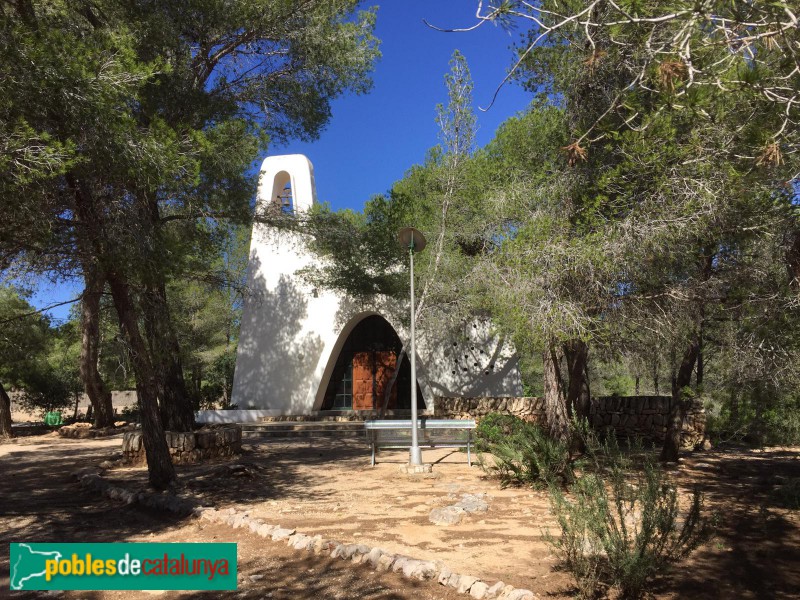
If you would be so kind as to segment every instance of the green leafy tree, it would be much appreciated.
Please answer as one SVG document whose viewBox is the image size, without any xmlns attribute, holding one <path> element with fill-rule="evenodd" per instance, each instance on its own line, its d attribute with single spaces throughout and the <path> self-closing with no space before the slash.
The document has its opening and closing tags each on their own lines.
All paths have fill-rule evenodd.
<svg viewBox="0 0 800 600">
<path fill-rule="evenodd" d="M 254 185 L 248 168 L 269 137 L 279 140 L 291 137 L 315 138 L 330 117 L 330 101 L 344 92 L 366 93 L 371 83 L 368 74 L 378 53 L 373 33 L 374 12 L 355 12 L 356 2 L 242 0 L 235 2 L 165 3 L 149 6 L 107 0 L 87 6 L 33 2 L 3 5 L 0 59 L 6 67 L 1 80 L 0 137 L 21 146 L 10 165 L 21 172 L 8 176 L 2 199 L 8 222 L 0 249 L 1 265 L 69 275 L 81 273 L 93 289 L 109 289 L 136 377 L 151 484 L 166 487 L 175 477 L 164 440 L 163 425 L 183 429 L 193 426 L 192 406 L 185 388 L 178 337 L 168 309 L 167 283 L 181 272 L 188 251 L 208 240 L 207 218 L 221 217 L 247 222 Z M 33 175 L 25 171 L 38 155 L 49 158 Z M 37 154 L 37 142 L 47 142 Z"/>
<path fill-rule="evenodd" d="M 33 363 L 43 358 L 47 345 L 49 325 L 46 319 L 40 316 L 35 310 L 16 289 L 3 286 L 0 290 L 0 438 L 13 436 L 11 416 L 11 401 L 6 389 L 10 387 L 18 387 L 31 378 L 31 374 L 35 371 Z"/>
</svg>

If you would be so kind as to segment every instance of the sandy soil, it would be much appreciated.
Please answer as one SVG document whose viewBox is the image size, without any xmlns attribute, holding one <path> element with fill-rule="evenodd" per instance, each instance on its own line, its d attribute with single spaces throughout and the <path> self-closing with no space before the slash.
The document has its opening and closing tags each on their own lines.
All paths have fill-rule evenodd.
<svg viewBox="0 0 800 600">
<path fill-rule="evenodd" d="M 9 392 L 12 402 L 12 420 L 14 424 L 19 425 L 42 424 L 43 416 L 41 411 L 29 411 L 22 407 L 18 401 L 21 392 Z M 136 391 L 112 391 L 112 406 L 117 414 L 121 413 L 125 408 L 137 406 Z M 81 394 L 79 398 L 77 414 L 82 417 L 86 415 L 90 403 L 87 394 Z M 75 403 L 61 411 L 63 418 L 69 418 L 74 416 L 75 412 Z"/>
<path fill-rule="evenodd" d="M 549 598 L 570 598 L 570 577 L 555 568 L 555 560 L 542 538 L 543 530 L 554 525 L 544 493 L 518 488 L 501 489 L 476 466 L 468 467 L 463 453 L 444 450 L 424 451 L 424 460 L 434 462 L 433 476 L 407 476 L 398 469 L 407 459 L 406 452 L 383 452 L 376 467 L 370 467 L 367 447 L 355 441 L 313 441 L 247 444 L 243 455 L 231 463 L 221 462 L 181 467 L 181 493 L 221 508 L 235 505 L 268 522 L 348 543 L 363 543 L 420 558 L 441 560 L 457 572 L 472 574 L 490 582 L 499 579 Z M 243 579 L 241 594 L 251 589 L 281 597 L 316 597 L 445 598 L 450 592 L 433 584 L 418 584 L 377 576 L 366 570 L 342 571 L 344 563 L 298 555 L 282 544 L 267 542 L 242 530 L 171 518 L 113 504 L 82 492 L 65 475 L 78 466 L 95 463 L 119 449 L 120 439 L 77 441 L 43 436 L 0 447 L 0 467 L 14 485 L 0 496 L 0 524 L 6 541 L 153 540 L 239 541 L 240 570 L 268 574 L 265 579 L 254 583 Z M 660 598 L 798 598 L 800 586 L 800 514 L 777 505 L 772 491 L 787 477 L 800 477 L 800 448 L 765 450 L 728 449 L 689 456 L 675 475 L 685 489 L 698 484 L 706 496 L 709 510 L 718 510 L 723 518 L 717 537 L 655 584 L 654 595 Z M 455 503 L 463 493 L 486 493 L 489 498 L 489 510 L 446 528 L 427 521 L 431 508 Z M 131 487 L 144 487 L 144 470 L 126 468 L 108 471 L 105 475 Z M 8 584 L 7 545 L 0 546 L 0 589 Z M 118 598 L 109 592 L 96 597 Z"/>
</svg>

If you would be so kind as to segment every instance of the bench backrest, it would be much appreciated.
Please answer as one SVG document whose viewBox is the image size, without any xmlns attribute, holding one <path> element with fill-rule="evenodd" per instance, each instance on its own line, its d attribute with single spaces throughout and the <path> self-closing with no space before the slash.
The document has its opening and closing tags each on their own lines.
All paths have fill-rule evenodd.
<svg viewBox="0 0 800 600">
<path fill-rule="evenodd" d="M 418 434 L 421 443 L 432 442 L 444 443 L 448 441 L 457 442 L 465 442 L 470 439 L 470 431 L 476 427 L 476 420 L 432 419 L 418 419 Z M 411 440 L 411 420 L 372 420 L 363 422 L 369 438 L 378 442 L 389 442 L 398 443 L 407 441 L 410 446 Z"/>
</svg>

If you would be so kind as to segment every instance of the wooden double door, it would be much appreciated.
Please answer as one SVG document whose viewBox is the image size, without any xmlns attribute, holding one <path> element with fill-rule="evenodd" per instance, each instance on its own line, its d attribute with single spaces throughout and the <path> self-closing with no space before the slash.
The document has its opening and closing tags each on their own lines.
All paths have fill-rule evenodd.
<svg viewBox="0 0 800 600">
<path fill-rule="evenodd" d="M 353 387 L 352 406 L 353 410 L 376 410 L 382 407 L 385 392 L 396 367 L 397 358 L 393 351 L 368 351 L 353 353 Z M 397 399 L 397 385 L 392 388 L 387 408 L 391 409 L 395 408 Z"/>
</svg>

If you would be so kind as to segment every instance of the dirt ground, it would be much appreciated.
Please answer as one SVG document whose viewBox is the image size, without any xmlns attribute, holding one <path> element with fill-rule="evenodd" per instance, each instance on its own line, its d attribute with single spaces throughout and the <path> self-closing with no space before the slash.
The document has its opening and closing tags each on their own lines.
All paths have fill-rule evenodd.
<svg viewBox="0 0 800 600">
<path fill-rule="evenodd" d="M 316 441 L 246 443 L 244 455 L 233 460 L 181 467 L 181 494 L 193 496 L 207 505 L 242 508 L 270 523 L 348 543 L 361 543 L 418 558 L 440 560 L 455 571 L 477 576 L 490 583 L 498 579 L 535 592 L 544 599 L 571 597 L 571 578 L 556 569 L 556 561 L 543 540 L 543 531 L 554 526 L 545 493 L 519 488 L 502 489 L 477 466 L 467 467 L 465 453 L 446 450 L 424 451 L 424 459 L 434 463 L 432 476 L 407 476 L 398 469 L 407 459 L 407 452 L 381 452 L 378 465 L 370 468 L 368 448 L 357 441 Z M 0 528 L 4 532 L 0 557 L 0 589 L 8 589 L 8 541 L 238 541 L 241 586 L 235 597 L 322 598 L 455 598 L 453 592 L 433 583 L 413 583 L 389 573 L 380 576 L 363 567 L 352 569 L 347 563 L 300 554 L 277 542 L 269 542 L 240 529 L 160 515 L 124 506 L 87 494 L 68 478 L 70 470 L 97 463 L 119 449 L 120 439 L 81 441 L 41 435 L 0 447 L 0 468 L 5 480 L 0 498 Z M 685 459 L 676 475 L 684 489 L 699 484 L 706 497 L 708 510 L 717 510 L 723 517 L 716 537 L 654 585 L 653 594 L 659 598 L 800 598 L 800 513 L 779 506 L 772 491 L 788 477 L 800 477 L 800 448 L 757 450 L 730 448 L 695 454 Z M 488 495 L 489 512 L 467 516 L 460 524 L 447 527 L 433 525 L 427 518 L 432 508 L 455 503 L 464 493 Z M 118 467 L 105 475 L 130 488 L 145 487 L 144 470 Z M 68 598 L 130 598 L 132 593 L 82 593 L 65 593 Z M 249 574 L 265 574 L 265 578 L 251 583 Z"/>
</svg>

